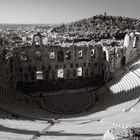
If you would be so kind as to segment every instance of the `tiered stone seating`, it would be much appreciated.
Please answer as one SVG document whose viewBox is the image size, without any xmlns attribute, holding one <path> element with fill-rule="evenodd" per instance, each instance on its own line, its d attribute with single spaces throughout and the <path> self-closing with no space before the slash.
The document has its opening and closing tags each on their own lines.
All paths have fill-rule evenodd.
<svg viewBox="0 0 140 140">
<path fill-rule="evenodd" d="M 10 103 L 12 104 L 10 105 L 15 104 L 13 105 L 18 104 L 16 105 L 23 104 L 29 106 L 33 106 L 34 107 L 36 105 L 34 100 L 30 98 L 29 97 L 22 94 L 14 90 L 9 88 L 6 82 L 2 82 L 1 85 L 1 99 L 6 102 L 8 101 Z"/>
<path fill-rule="evenodd" d="M 45 110 L 44 112 L 37 103 L 37 101 L 25 95 L 21 94 L 21 93 L 9 88 L 8 85 L 8 80 L 1 80 L 0 85 L 0 108 L 1 108 L 6 111 L 10 113 L 19 115 L 24 116 L 31 117 L 35 118 L 39 116 L 38 114 L 45 114 Z"/>
<path fill-rule="evenodd" d="M 140 61 L 137 61 L 137 63 L 133 64 L 129 69 L 135 73 L 139 78 L 140 76 Z"/>
<path fill-rule="evenodd" d="M 134 70 L 134 73 L 138 75 L 139 77 L 140 75 L 140 69 L 136 69 L 138 70 Z"/>
<path fill-rule="evenodd" d="M 108 83 L 98 91 L 97 95 L 98 101 L 98 108 L 102 107 L 106 108 L 111 106 L 111 109 L 120 111 L 129 109 L 132 106 L 137 102 L 139 95 L 138 96 L 139 91 L 140 79 L 138 76 L 140 71 L 139 69 L 136 70 L 134 71 L 133 70 L 118 76 L 113 80 Z M 64 93 L 66 94 L 51 95 L 47 95 L 47 96 L 42 98 L 41 101 L 42 106 L 47 110 L 51 112 L 60 113 L 75 113 L 83 111 L 91 105 L 92 99 L 91 95 L 88 93 L 76 93 L 68 94 Z M 31 113 L 35 114 L 35 109 L 40 109 L 35 100 L 14 90 L 9 88 L 8 85 L 8 81 L 2 81 L 0 83 L 0 108 L 2 108 L 8 110 L 12 112 L 12 110 L 16 111 L 16 107 L 21 108 L 21 110 L 24 113 L 23 109 L 30 111 L 31 108 Z M 140 61 L 137 61 L 137 62 L 133 64 L 137 64 L 140 63 Z M 135 74 L 135 71 L 137 72 L 137 74 Z M 118 103 L 122 105 L 117 105 Z"/>
<path fill-rule="evenodd" d="M 140 58 L 139 58 L 137 59 L 136 60 L 136 61 L 128 65 L 127 64 L 128 69 L 133 70 L 133 69 L 138 67 L 140 64 Z"/>
<path fill-rule="evenodd" d="M 121 77 L 121 75 L 114 79 L 108 83 L 97 92 L 98 98 L 98 107 L 101 108 L 99 107 L 110 109 L 116 111 L 126 111 L 130 109 L 138 102 L 139 98 L 139 93 L 140 79 L 137 74 L 136 74 L 132 71 L 127 71 L 127 73 L 124 73 Z M 137 69 L 138 73 L 140 70 L 138 69 Z M 138 60 L 137 64 L 139 62 Z"/>
<path fill-rule="evenodd" d="M 138 87 L 138 83 L 135 82 L 135 79 L 134 81 L 131 75 L 135 76 L 136 77 L 136 75 L 135 75 L 131 72 L 128 73 L 121 77 L 123 78 L 117 80 L 119 81 L 116 83 L 114 83 L 110 86 L 107 85 L 107 86 L 113 94 L 117 94 L 121 92 L 122 91 L 127 91 L 131 89 L 136 87 L 137 85 Z M 133 82 L 131 82 L 132 79 Z"/>
<path fill-rule="evenodd" d="M 77 93 L 71 94 L 65 93 L 65 94 L 49 95 L 45 97 L 42 98 L 41 101 L 42 106 L 47 110 L 51 112 L 58 113 L 75 113 L 83 111 L 89 107 L 91 105 L 92 101 L 92 96 L 90 94 L 86 93 L 87 94 L 83 93 Z"/>
<path fill-rule="evenodd" d="M 124 69 L 121 69 L 114 74 L 114 78 L 120 77 L 119 76 L 124 74 L 125 73 Z"/>
</svg>

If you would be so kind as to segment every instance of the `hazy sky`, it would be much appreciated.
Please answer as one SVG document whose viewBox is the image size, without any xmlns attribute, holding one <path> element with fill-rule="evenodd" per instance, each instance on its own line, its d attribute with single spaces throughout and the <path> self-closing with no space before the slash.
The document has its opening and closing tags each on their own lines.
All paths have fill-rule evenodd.
<svg viewBox="0 0 140 140">
<path fill-rule="evenodd" d="M 93 16 L 97 14 L 102 14 L 106 11 L 108 15 L 118 15 L 132 17 L 140 19 L 140 0 L 0 0 L 0 23 L 63 23 L 75 21 L 79 19 L 85 18 Z"/>
</svg>

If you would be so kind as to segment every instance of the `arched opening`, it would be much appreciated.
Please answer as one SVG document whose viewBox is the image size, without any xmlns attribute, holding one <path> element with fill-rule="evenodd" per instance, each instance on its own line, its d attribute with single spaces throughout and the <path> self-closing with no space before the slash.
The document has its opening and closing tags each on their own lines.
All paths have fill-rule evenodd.
<svg viewBox="0 0 140 140">
<path fill-rule="evenodd" d="M 43 72 L 41 71 L 36 71 L 36 79 L 39 80 L 43 80 Z"/>
<path fill-rule="evenodd" d="M 81 77 L 83 73 L 82 71 L 82 67 L 78 67 L 80 68 L 77 68 L 77 76 Z"/>
<path fill-rule="evenodd" d="M 83 57 L 83 51 L 81 49 L 79 52 L 78 50 L 78 55 L 79 59 L 82 59 Z"/>
<path fill-rule="evenodd" d="M 91 57 L 94 58 L 96 57 L 96 53 L 95 49 L 92 49 L 91 52 Z"/>
<path fill-rule="evenodd" d="M 48 80 L 49 78 L 49 70 L 46 70 L 45 73 L 45 80 Z"/>
<path fill-rule="evenodd" d="M 27 61 L 28 59 L 27 54 L 25 52 L 21 52 L 20 56 L 20 60 L 23 61 Z"/>
<path fill-rule="evenodd" d="M 41 52 L 39 51 L 38 50 L 35 54 L 35 58 L 40 61 L 41 61 Z"/>
<path fill-rule="evenodd" d="M 64 55 L 63 51 L 58 51 L 57 55 L 57 59 L 59 62 L 63 62 L 64 60 Z"/>
<path fill-rule="evenodd" d="M 55 59 L 55 52 L 53 51 L 51 51 L 49 55 L 50 60 L 51 59 Z"/>
<path fill-rule="evenodd" d="M 121 59 L 121 66 L 125 67 L 123 66 L 125 66 L 126 58 L 124 55 Z"/>
<path fill-rule="evenodd" d="M 62 69 L 58 69 L 57 72 L 57 77 L 60 78 L 64 78 L 64 70 Z"/>
<path fill-rule="evenodd" d="M 106 60 L 106 52 L 104 50 L 103 55 L 103 60 Z"/>
<path fill-rule="evenodd" d="M 71 60 L 71 52 L 68 50 L 66 53 L 66 60 Z"/>
</svg>

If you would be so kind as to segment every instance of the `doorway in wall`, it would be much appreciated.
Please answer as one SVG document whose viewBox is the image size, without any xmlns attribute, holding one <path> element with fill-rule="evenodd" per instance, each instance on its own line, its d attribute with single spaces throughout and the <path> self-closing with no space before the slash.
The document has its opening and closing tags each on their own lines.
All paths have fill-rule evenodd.
<svg viewBox="0 0 140 140">
<path fill-rule="evenodd" d="M 121 59 L 121 66 L 124 67 L 126 62 L 126 57 L 124 55 Z"/>
</svg>

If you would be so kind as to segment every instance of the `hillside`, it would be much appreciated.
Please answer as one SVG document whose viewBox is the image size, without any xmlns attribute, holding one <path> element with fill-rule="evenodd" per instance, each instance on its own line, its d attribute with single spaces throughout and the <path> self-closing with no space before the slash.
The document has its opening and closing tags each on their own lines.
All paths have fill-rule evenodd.
<svg viewBox="0 0 140 140">
<path fill-rule="evenodd" d="M 115 38 L 118 40 L 123 39 L 125 34 L 130 31 L 134 30 L 139 27 L 140 20 L 126 17 L 116 16 L 109 16 L 105 14 L 106 15 L 97 15 L 90 18 L 84 19 L 68 24 L 63 24 L 57 27 L 53 28 L 52 32 L 63 33 L 68 33 L 70 37 L 74 37 L 76 39 L 80 39 L 95 40 L 108 39 Z"/>
</svg>

